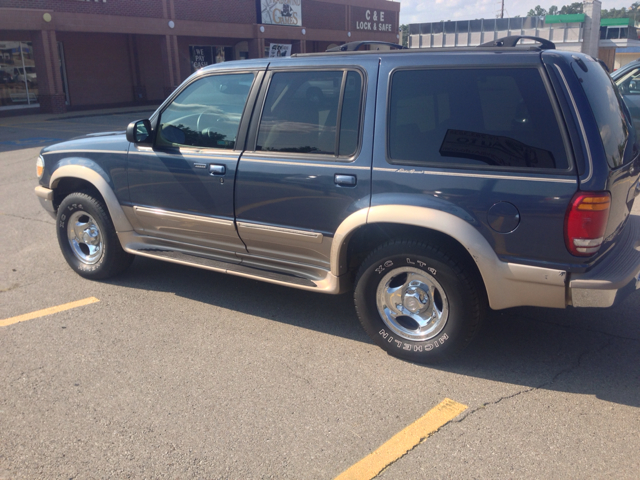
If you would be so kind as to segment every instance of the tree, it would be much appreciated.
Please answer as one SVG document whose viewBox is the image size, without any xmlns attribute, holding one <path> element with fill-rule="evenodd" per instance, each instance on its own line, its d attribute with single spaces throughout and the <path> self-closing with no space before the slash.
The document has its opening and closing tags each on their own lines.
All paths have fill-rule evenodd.
<svg viewBox="0 0 640 480">
<path fill-rule="evenodd" d="M 623 7 L 619 9 L 611 8 L 613 9 L 607 10 L 605 9 L 601 10 L 601 18 L 625 18 L 631 16 L 633 13 L 633 6 L 628 10 Z"/>
<path fill-rule="evenodd" d="M 545 9 L 538 5 L 527 13 L 527 16 L 535 16 L 558 15 L 576 14 L 583 13 L 583 4 L 580 2 L 574 2 L 569 5 L 565 5 L 559 8 L 554 5 L 550 6 L 548 10 Z M 603 15 L 602 18 L 610 18 Z M 602 12 L 607 12 L 607 10 L 603 10 Z M 640 2 L 635 2 L 638 3 L 640 6 Z M 623 7 L 621 10 L 625 10 Z M 612 9 L 613 12 L 616 9 Z"/>
<path fill-rule="evenodd" d="M 408 47 L 409 33 L 409 26 L 405 24 L 401 25 L 400 26 L 402 42 L 403 47 Z"/>
<path fill-rule="evenodd" d="M 560 15 L 575 14 L 579 14 L 583 13 L 583 3 L 581 2 L 575 2 L 571 4 L 563 6 L 560 10 L 559 13 Z"/>
<path fill-rule="evenodd" d="M 539 5 L 536 6 L 527 13 L 527 16 L 543 16 L 547 15 L 547 10 L 546 10 Z"/>
</svg>

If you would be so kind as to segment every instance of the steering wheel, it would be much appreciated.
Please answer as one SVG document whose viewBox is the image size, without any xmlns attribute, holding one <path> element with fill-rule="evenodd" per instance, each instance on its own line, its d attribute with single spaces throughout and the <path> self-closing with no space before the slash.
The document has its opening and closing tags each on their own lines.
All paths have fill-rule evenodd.
<svg viewBox="0 0 640 480">
<path fill-rule="evenodd" d="M 221 122 L 225 122 L 225 118 L 222 115 L 205 112 L 202 112 L 198 117 L 196 124 L 196 128 L 198 132 L 202 132 L 206 128 L 211 129 L 211 126 L 217 123 Z M 207 120 L 207 117 L 211 117 L 211 120 Z"/>
</svg>

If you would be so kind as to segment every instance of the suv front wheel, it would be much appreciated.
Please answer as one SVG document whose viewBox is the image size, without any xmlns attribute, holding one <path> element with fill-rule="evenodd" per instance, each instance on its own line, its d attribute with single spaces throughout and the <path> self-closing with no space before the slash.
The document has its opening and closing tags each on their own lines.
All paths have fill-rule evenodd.
<svg viewBox="0 0 640 480">
<path fill-rule="evenodd" d="M 101 201 L 85 193 L 73 193 L 64 198 L 58 209 L 57 218 L 57 234 L 60 247 L 66 261 L 75 272 L 88 279 L 105 279 L 123 272 L 130 266 L 134 257 L 124 251 L 118 239 L 115 228 L 106 208 Z"/>
<path fill-rule="evenodd" d="M 382 245 L 372 252 L 363 263 L 357 275 L 354 299 L 360 322 L 374 342 L 393 356 L 421 363 L 438 362 L 452 357 L 468 345 L 478 331 L 485 310 L 486 300 L 473 276 L 438 248 L 419 241 L 393 240 Z"/>
</svg>

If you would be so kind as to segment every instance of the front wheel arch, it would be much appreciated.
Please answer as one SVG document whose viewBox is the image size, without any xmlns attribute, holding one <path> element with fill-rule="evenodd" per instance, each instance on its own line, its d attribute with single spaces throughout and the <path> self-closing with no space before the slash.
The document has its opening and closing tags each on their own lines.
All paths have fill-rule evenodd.
<svg viewBox="0 0 640 480">
<path fill-rule="evenodd" d="M 125 214 L 111 186 L 100 173 L 92 169 L 85 165 L 77 164 L 67 164 L 56 169 L 52 174 L 50 181 L 50 188 L 54 191 L 62 180 L 71 179 L 88 183 L 99 192 L 104 204 L 107 208 L 112 221 L 117 232 L 125 232 L 134 230 L 132 226 Z"/>
<path fill-rule="evenodd" d="M 62 201 L 69 195 L 73 193 L 84 192 L 99 200 L 104 204 L 105 202 L 103 197 L 98 189 L 91 183 L 82 179 L 71 177 L 65 177 L 60 179 L 59 179 L 53 190 L 54 194 L 53 203 L 55 209 L 57 210 Z"/>
</svg>

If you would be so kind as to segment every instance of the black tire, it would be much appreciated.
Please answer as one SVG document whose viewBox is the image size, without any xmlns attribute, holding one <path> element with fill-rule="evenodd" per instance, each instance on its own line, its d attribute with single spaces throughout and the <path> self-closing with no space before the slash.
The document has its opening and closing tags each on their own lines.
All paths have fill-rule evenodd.
<svg viewBox="0 0 640 480">
<path fill-rule="evenodd" d="M 114 225 L 103 203 L 89 194 L 80 192 L 68 195 L 60 204 L 57 214 L 57 235 L 59 244 L 64 257 L 71 268 L 80 275 L 86 278 L 95 280 L 108 278 L 124 272 L 132 263 L 134 256 L 129 254 L 124 251 L 118 239 Z"/>
<path fill-rule="evenodd" d="M 392 356 L 420 363 L 435 363 L 451 359 L 468 345 L 477 333 L 486 310 L 486 298 L 484 290 L 475 277 L 475 273 L 456 262 L 441 249 L 419 241 L 409 240 L 392 240 L 382 245 L 369 254 L 358 271 L 354 296 L 356 309 L 362 326 L 374 342 Z"/>
</svg>

